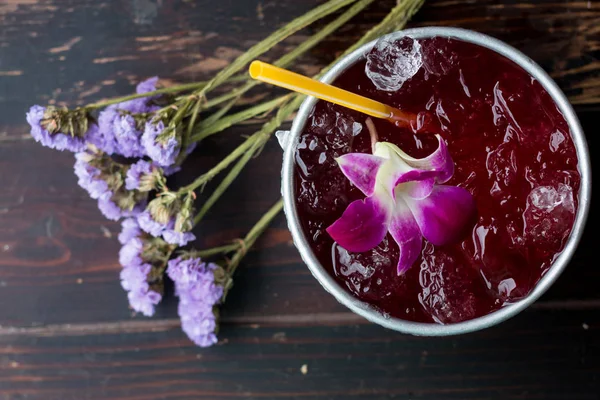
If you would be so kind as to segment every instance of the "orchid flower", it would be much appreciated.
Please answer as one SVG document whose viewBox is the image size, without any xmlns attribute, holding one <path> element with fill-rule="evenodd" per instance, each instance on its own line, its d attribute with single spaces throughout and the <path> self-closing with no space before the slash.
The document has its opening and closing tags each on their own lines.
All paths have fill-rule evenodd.
<svg viewBox="0 0 600 400">
<path fill-rule="evenodd" d="M 442 185 L 452 177 L 454 170 L 454 165 L 444 141 L 437 135 L 439 146 L 431 155 L 421 159 L 412 158 L 395 145 L 387 142 L 378 142 L 373 124 L 367 121 L 371 132 L 373 147 L 373 154 L 359 153 L 349 153 L 336 159 L 344 175 L 360 190 L 368 197 L 352 202 L 337 221 L 327 228 L 329 235 L 341 246 L 350 252 L 365 252 L 377 246 L 389 232 L 400 248 L 397 270 L 399 276 L 408 270 L 421 253 L 423 236 L 434 245 L 443 245 L 459 239 L 464 230 L 475 215 L 476 209 L 473 197 L 466 189 L 454 186 Z"/>
</svg>

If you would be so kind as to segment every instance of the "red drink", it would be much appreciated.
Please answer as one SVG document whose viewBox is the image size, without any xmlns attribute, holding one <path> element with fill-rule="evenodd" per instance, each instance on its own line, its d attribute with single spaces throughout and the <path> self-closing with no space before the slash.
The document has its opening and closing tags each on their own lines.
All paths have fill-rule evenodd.
<svg viewBox="0 0 600 400">
<path fill-rule="evenodd" d="M 580 181 L 576 153 L 566 121 L 542 86 L 513 62 L 488 49 L 456 40 L 435 38 L 419 40 L 421 64 L 417 72 L 394 91 L 378 90 L 365 72 L 365 60 L 357 63 L 338 78 L 335 85 L 413 113 L 427 111 L 433 116 L 429 129 L 438 130 L 446 141 L 455 165 L 454 175 L 447 184 L 464 187 L 471 192 L 477 204 L 478 219 L 468 235 L 454 245 L 435 246 L 425 241 L 420 257 L 404 275 L 397 276 L 398 247 L 389 234 L 375 249 L 362 253 L 350 253 L 333 242 L 325 229 L 340 217 L 350 202 L 365 197 L 343 175 L 334 159 L 348 152 L 371 153 L 371 141 L 365 125 L 366 116 L 328 103 L 318 102 L 302 133 L 296 155 L 295 188 L 297 195 L 297 208 L 304 232 L 318 260 L 339 283 L 355 296 L 388 314 L 403 319 L 424 322 L 454 323 L 485 315 L 528 294 L 562 250 L 571 230 L 575 215 Z M 394 143 L 412 156 L 423 157 L 435 150 L 438 141 L 432 135 L 395 127 L 385 120 L 374 120 L 381 141 Z M 405 38 L 394 44 L 400 49 L 411 49 L 413 39 Z"/>
</svg>

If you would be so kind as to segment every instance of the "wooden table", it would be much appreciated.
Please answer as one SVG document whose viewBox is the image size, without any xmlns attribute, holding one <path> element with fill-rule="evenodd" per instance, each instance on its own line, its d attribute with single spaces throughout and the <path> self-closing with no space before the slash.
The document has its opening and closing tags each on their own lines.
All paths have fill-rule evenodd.
<svg viewBox="0 0 600 400">
<path fill-rule="evenodd" d="M 134 81 L 157 74 L 166 81 L 183 82 L 207 78 L 278 26 L 316 5 L 320 0 L 215 0 L 192 1 L 164 0 L 6 0 L 0 1 L 0 308 L 0 399 L 9 399 L 306 399 L 568 399 L 600 399 L 600 274 L 595 256 L 592 223 L 567 271 L 541 301 L 508 322 L 482 332 L 451 338 L 419 338 L 402 335 L 368 323 L 339 304 L 318 285 L 300 260 L 281 215 L 242 264 L 222 315 L 221 343 L 207 350 L 193 347 L 179 328 L 175 299 L 169 295 L 152 319 L 132 315 L 118 281 L 117 242 L 118 224 L 105 220 L 72 175 L 73 155 L 43 148 L 29 139 L 23 113 L 33 102 L 79 104 L 131 91 Z M 427 3 L 410 26 L 442 25 L 469 28 L 501 38 L 525 52 L 549 71 L 576 106 L 593 154 L 600 107 L 600 5 L 599 1 L 433 0 Z M 201 226 L 202 245 L 216 245 L 243 234 L 278 197 L 280 149 L 272 141 L 258 160 L 254 160 Z M 326 63 L 384 15 L 394 2 L 381 0 L 304 59 L 299 68 L 308 74 Z M 187 175 L 176 178 L 182 183 L 216 163 L 244 135 L 257 128 L 248 124 L 206 141 L 186 166 Z"/>
</svg>

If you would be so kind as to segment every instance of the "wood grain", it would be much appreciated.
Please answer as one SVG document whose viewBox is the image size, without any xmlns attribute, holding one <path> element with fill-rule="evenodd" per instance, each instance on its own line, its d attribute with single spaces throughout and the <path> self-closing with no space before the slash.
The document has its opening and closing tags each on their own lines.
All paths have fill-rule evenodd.
<svg viewBox="0 0 600 400">
<path fill-rule="evenodd" d="M 42 398 L 46 400 L 93 399 L 271 399 L 428 399 L 432 400 L 447 399 L 598 399 L 600 366 L 598 362 L 600 341 L 598 312 L 589 311 L 563 312 L 549 311 L 529 311 L 493 329 L 461 337 L 433 339 L 406 336 L 369 324 L 351 324 L 290 326 L 286 324 L 252 325 L 224 325 L 222 334 L 228 341 L 209 349 L 193 348 L 176 326 L 157 326 L 156 331 L 136 330 L 121 332 L 90 331 L 78 336 L 32 334 L 28 335 L 0 336 L 0 389 L 0 396 L 7 398 Z M 552 326 L 552 330 L 542 330 L 542 326 Z"/>
<path fill-rule="evenodd" d="M 600 303 L 592 224 L 588 228 L 572 262 L 548 293 L 526 312 L 499 327 L 463 337 L 432 339 L 407 337 L 369 324 L 336 302 L 312 277 L 294 249 L 283 217 L 278 218 L 243 263 L 222 314 L 224 323 L 220 337 L 225 343 L 204 351 L 191 346 L 178 327 L 175 299 L 168 295 L 152 320 L 132 315 L 118 281 L 117 242 L 118 224 L 104 219 L 93 203 L 77 185 L 72 172 L 73 156 L 43 148 L 29 140 L 23 114 L 32 103 L 79 104 L 130 92 L 133 84 L 144 77 L 159 75 L 165 84 L 205 79 L 274 29 L 322 1 L 318 0 L 227 0 L 215 1 L 153 0 L 120 0 L 99 2 L 91 0 L 8 0 L 0 3 L 0 276 L 0 399 L 215 399 L 219 398 L 304 399 L 389 399 L 598 399 Z M 498 37 L 517 47 L 546 69 L 575 104 L 593 155 L 600 107 L 600 5 L 597 1 L 429 0 L 410 26 L 442 25 L 469 28 Z M 196 231 L 202 245 L 217 245 L 243 234 L 279 195 L 281 150 L 271 141 L 259 158 L 253 161 Z M 384 15 L 394 0 L 381 0 L 297 63 L 297 69 L 308 74 L 330 61 Z M 173 185 L 184 184 L 215 163 L 258 125 L 246 125 L 207 140 L 186 163 L 184 173 L 176 176 Z M 311 34 L 310 28 L 277 48 L 267 59 L 271 59 Z M 264 96 L 270 92 L 261 87 L 254 94 Z"/>
</svg>

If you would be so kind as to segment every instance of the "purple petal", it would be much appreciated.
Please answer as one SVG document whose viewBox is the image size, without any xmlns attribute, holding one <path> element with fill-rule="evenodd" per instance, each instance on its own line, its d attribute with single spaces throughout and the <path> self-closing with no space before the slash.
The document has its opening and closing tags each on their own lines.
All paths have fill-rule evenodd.
<svg viewBox="0 0 600 400">
<path fill-rule="evenodd" d="M 412 212 L 419 227 L 424 237 L 434 245 L 444 245 L 460 239 L 463 235 L 471 222 L 473 222 L 476 215 L 476 206 L 472 196 L 466 189 L 458 187 L 441 185 L 435 187 L 429 196 L 420 200 L 412 199 L 408 197 L 404 198 Z"/>
<path fill-rule="evenodd" d="M 407 172 L 397 174 L 395 177 L 395 181 L 391 187 L 394 188 L 395 198 L 397 198 L 398 189 L 399 190 L 411 197 L 417 199 L 421 199 L 429 196 L 433 189 L 435 183 L 435 179 L 438 173 L 434 171 L 428 171 L 415 169 Z M 397 185 L 404 184 L 401 186 Z"/>
<path fill-rule="evenodd" d="M 119 260 L 120 264 L 124 267 L 135 266 L 142 264 L 143 262 L 141 255 L 142 251 L 143 251 L 144 243 L 141 239 L 136 237 L 130 240 L 130 241 L 123 245 L 119 252 Z"/>
<path fill-rule="evenodd" d="M 340 218 L 327 228 L 329 235 L 340 245 L 347 250 L 353 252 L 362 252 L 370 250 L 381 242 L 387 233 L 391 205 L 386 204 L 377 198 L 370 197 L 363 200 L 356 200 L 349 205 Z"/>
<path fill-rule="evenodd" d="M 431 154 L 425 158 L 417 159 L 408 155 L 405 152 L 395 145 L 381 142 L 377 144 L 378 146 L 383 145 L 389 150 L 394 152 L 409 166 L 415 169 L 425 171 L 430 171 L 435 173 L 436 183 L 445 183 L 451 178 L 454 172 L 454 164 L 444 141 L 439 135 L 436 135 L 439 143 L 438 148 Z"/>
<path fill-rule="evenodd" d="M 153 291 L 146 287 L 142 288 L 138 288 L 128 293 L 128 297 L 131 308 L 136 311 L 141 313 L 146 316 L 153 316 L 155 310 L 155 306 L 159 303 L 162 298 L 161 294 Z"/>
<path fill-rule="evenodd" d="M 143 289 L 147 286 L 147 278 L 152 268 L 150 264 L 143 264 L 139 265 L 134 265 L 128 266 L 122 269 L 120 275 L 121 282 L 121 286 L 127 291 L 133 291 Z"/>
<path fill-rule="evenodd" d="M 385 160 L 384 158 L 364 153 L 348 153 L 336 159 L 343 173 L 353 184 L 367 196 L 371 196 L 373 194 L 375 186 L 377 173 Z"/>
<path fill-rule="evenodd" d="M 428 178 L 430 179 L 418 180 L 410 181 L 405 183 L 395 190 L 401 190 L 403 194 L 417 200 L 423 199 L 429 196 L 433 190 L 435 183 L 435 178 Z"/>
<path fill-rule="evenodd" d="M 127 190 L 134 190 L 139 188 L 141 178 L 145 175 L 151 174 L 153 168 L 152 163 L 142 159 L 131 165 L 127 172 L 125 182 L 125 186 Z"/>
<path fill-rule="evenodd" d="M 113 193 L 109 191 L 101 195 L 98 200 L 98 207 L 102 214 L 108 219 L 116 221 L 123 216 L 123 211 L 112 199 Z"/>
<path fill-rule="evenodd" d="M 144 211 L 137 216 L 137 221 L 141 229 L 146 232 L 155 237 L 161 236 L 163 232 L 166 228 L 166 226 L 154 220 L 149 211 Z"/>
<path fill-rule="evenodd" d="M 156 89 L 156 85 L 158 81 L 158 76 L 154 76 L 154 77 L 149 78 L 139 83 L 136 87 L 136 93 L 140 94 L 155 91 Z"/>
<path fill-rule="evenodd" d="M 400 253 L 397 268 L 398 275 L 405 273 L 414 263 L 421 253 L 422 245 L 422 236 L 421 231 L 410 209 L 404 200 L 398 198 L 389 228 L 389 232 L 399 246 Z"/>
<path fill-rule="evenodd" d="M 136 219 L 134 218 L 128 218 L 124 219 L 121 225 L 122 229 L 118 236 L 118 239 L 121 244 L 124 245 L 134 238 L 140 236 L 142 232 Z"/>
<path fill-rule="evenodd" d="M 196 238 L 194 234 L 190 232 L 179 232 L 173 229 L 168 229 L 162 232 L 163 239 L 170 244 L 175 244 L 179 246 L 185 246 L 189 242 L 195 240 Z"/>
<path fill-rule="evenodd" d="M 407 158 L 405 161 L 414 168 L 423 169 L 434 171 L 437 173 L 436 180 L 437 183 L 445 183 L 451 178 L 454 172 L 454 164 L 451 157 L 444 140 L 438 135 L 436 135 L 439 144 L 437 149 L 430 155 L 422 159 Z"/>
</svg>

